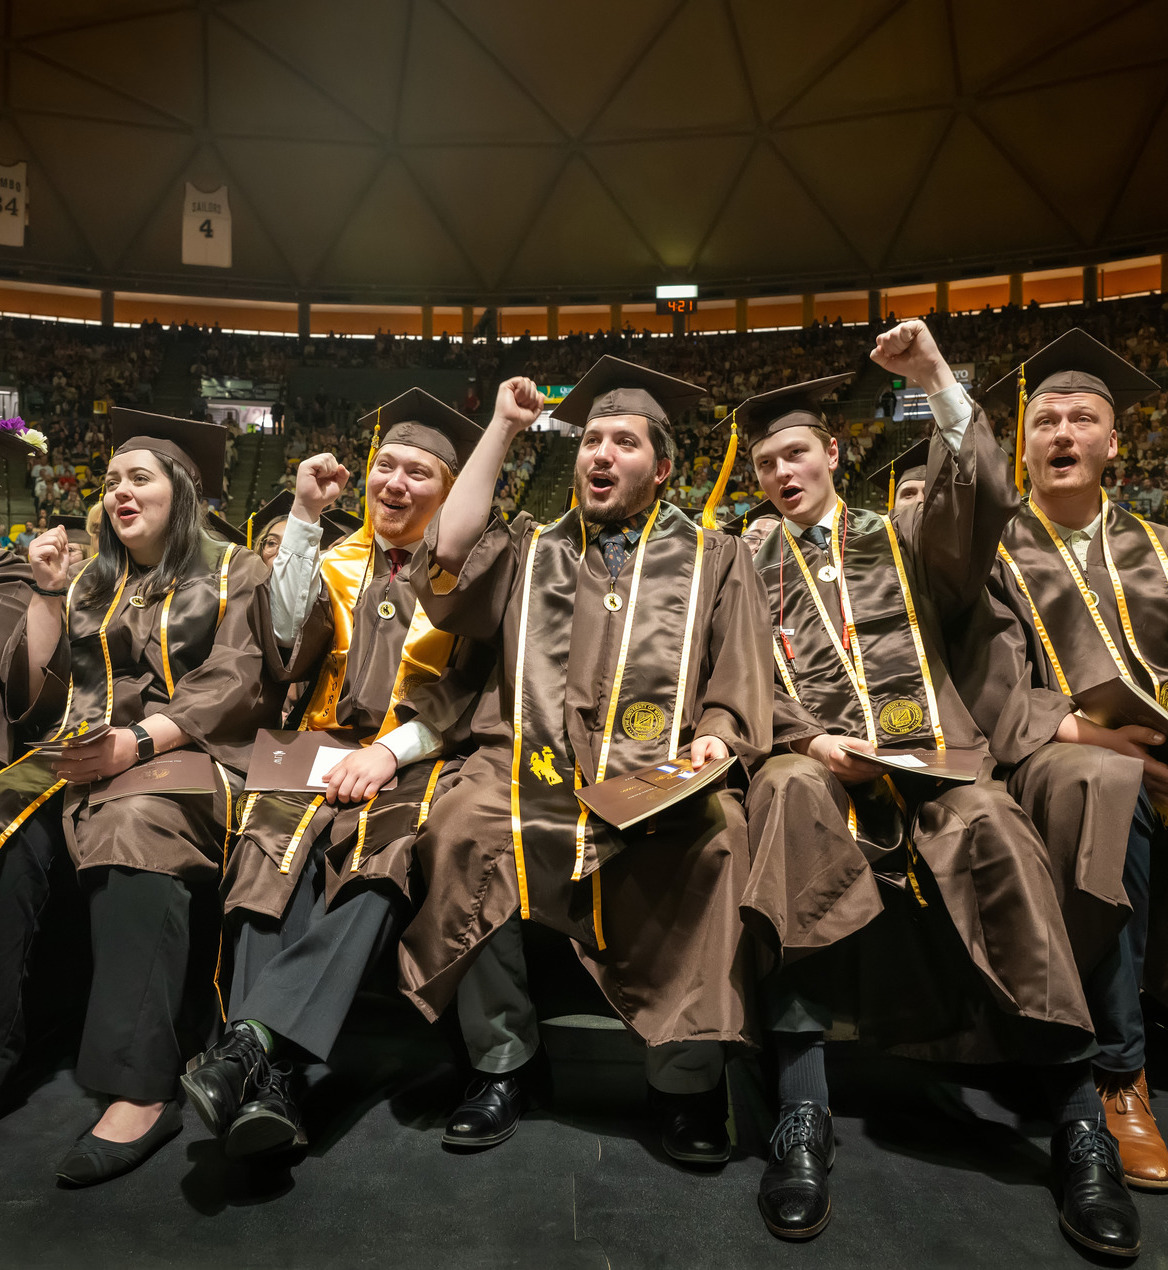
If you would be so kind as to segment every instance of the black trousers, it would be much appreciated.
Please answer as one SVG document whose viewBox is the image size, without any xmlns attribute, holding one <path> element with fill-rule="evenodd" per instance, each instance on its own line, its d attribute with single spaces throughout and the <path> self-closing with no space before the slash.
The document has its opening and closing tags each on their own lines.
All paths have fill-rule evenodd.
<svg viewBox="0 0 1168 1270">
<path fill-rule="evenodd" d="M 178 878 L 136 870 L 104 867 L 81 871 L 80 880 L 90 915 L 93 973 L 76 1072 L 82 1085 L 113 1097 L 147 1101 L 167 1100 L 175 1095 L 184 1054 L 176 1033 L 185 993 L 190 946 L 190 892 Z M 30 950 L 49 894 L 49 868 L 55 853 L 66 851 L 59 801 L 54 798 L 25 822 L 0 851 L 0 1033 L 3 1049 L 0 1059 L 11 1067 L 24 1043 L 24 994 Z"/>
<path fill-rule="evenodd" d="M 235 937 L 235 962 L 228 1012 L 231 1023 L 252 1018 L 321 1061 L 327 1060 L 366 972 L 405 926 L 407 903 L 395 890 L 361 889 L 325 909 L 323 842 L 315 845 L 281 921 L 241 910 L 231 916 L 239 921 Z"/>
</svg>

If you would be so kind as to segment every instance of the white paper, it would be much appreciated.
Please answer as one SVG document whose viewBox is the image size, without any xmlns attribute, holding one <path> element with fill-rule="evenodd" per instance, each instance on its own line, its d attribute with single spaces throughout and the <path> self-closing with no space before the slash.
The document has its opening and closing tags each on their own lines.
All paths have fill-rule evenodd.
<svg viewBox="0 0 1168 1270">
<path fill-rule="evenodd" d="M 881 760 L 899 767 L 908 768 L 923 768 L 928 766 L 926 763 L 912 755 L 903 755 L 897 756 L 885 754 L 880 756 Z"/>
<path fill-rule="evenodd" d="M 321 745 L 318 750 L 306 783 L 308 787 L 325 789 L 327 782 L 322 778 L 329 772 L 345 757 L 355 751 L 335 746 Z"/>
</svg>

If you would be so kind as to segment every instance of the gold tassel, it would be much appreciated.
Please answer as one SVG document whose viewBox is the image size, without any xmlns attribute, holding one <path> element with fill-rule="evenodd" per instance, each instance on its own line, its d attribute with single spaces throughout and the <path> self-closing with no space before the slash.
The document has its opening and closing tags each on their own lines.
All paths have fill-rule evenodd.
<svg viewBox="0 0 1168 1270">
<path fill-rule="evenodd" d="M 730 415 L 731 431 L 730 438 L 720 472 L 703 510 L 702 521 L 703 528 L 710 530 L 717 530 L 716 510 L 726 489 L 736 456 L 738 445 L 738 436 L 735 416 L 736 410 Z"/>
<path fill-rule="evenodd" d="M 895 501 L 895 461 L 890 468 L 890 472 L 888 490 L 888 502 L 887 509 L 890 514 L 893 510 Z"/>
<path fill-rule="evenodd" d="M 256 513 L 254 512 L 247 518 L 246 527 L 246 545 L 249 550 L 253 548 L 253 524 Z"/>
<path fill-rule="evenodd" d="M 373 462 L 381 446 L 380 439 L 380 418 L 381 406 L 379 406 L 377 412 L 374 431 L 367 460 L 366 471 L 364 521 L 364 531 L 372 542 L 373 534 L 371 513 L 368 496 L 368 484 Z"/>
<path fill-rule="evenodd" d="M 1018 396 L 1016 441 L 1014 461 L 1014 476 L 1015 484 L 1019 494 L 1023 495 L 1025 481 L 1023 470 L 1024 429 L 1023 424 L 1024 415 L 1028 399 L 1024 367 L 1024 362 L 1019 366 L 1018 377 Z"/>
</svg>

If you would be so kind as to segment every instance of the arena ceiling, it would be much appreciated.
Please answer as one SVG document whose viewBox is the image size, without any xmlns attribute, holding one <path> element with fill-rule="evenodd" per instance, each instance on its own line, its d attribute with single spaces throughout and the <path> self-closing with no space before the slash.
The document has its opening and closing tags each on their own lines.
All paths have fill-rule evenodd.
<svg viewBox="0 0 1168 1270">
<path fill-rule="evenodd" d="M 324 300 L 529 302 L 626 296 L 662 281 L 689 281 L 728 294 L 838 289 L 1077 263 L 1168 249 L 1168 0 L 655 0 L 4 0 L 0 163 L 28 160 L 31 209 L 24 249 L 0 248 L 0 275 L 94 286 Z M 233 217 L 234 265 L 230 271 L 180 265 L 180 212 L 186 179 L 207 190 L 227 184 Z"/>
</svg>

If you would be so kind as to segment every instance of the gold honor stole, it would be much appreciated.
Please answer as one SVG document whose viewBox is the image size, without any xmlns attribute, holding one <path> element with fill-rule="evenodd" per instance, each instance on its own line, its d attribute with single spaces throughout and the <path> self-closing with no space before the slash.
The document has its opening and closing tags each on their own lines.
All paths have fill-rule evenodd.
<svg viewBox="0 0 1168 1270">
<path fill-rule="evenodd" d="M 568 669 L 573 650 L 609 637 L 619 649 L 612 677 L 600 701 L 602 729 L 595 770 L 595 781 L 677 756 L 686 699 L 693 634 L 705 546 L 705 532 L 672 506 L 656 503 L 622 578 L 629 578 L 628 599 L 620 610 L 609 611 L 597 593 L 595 605 L 585 608 L 576 600 L 586 547 L 585 529 L 578 509 L 533 532 L 522 568 L 518 645 L 511 677 L 514 685 L 511 797 L 512 833 L 522 916 L 530 919 L 529 871 L 536 870 L 554 886 L 592 874 L 593 921 L 598 947 L 604 948 L 600 911 L 599 865 L 621 848 L 602 830 L 607 843 L 597 843 L 597 828 L 573 792 L 582 785 L 581 764 L 569 736 Z M 525 850 L 525 835 L 533 835 L 539 846 L 530 860 Z"/>
<path fill-rule="evenodd" d="M 1114 609 L 1129 659 L 1117 644 L 1100 611 L 1104 597 L 1089 587 L 1076 559 L 1043 511 L 1031 502 L 1014 518 L 997 550 L 1023 598 L 1061 690 L 1068 696 L 1116 673 L 1154 693 L 1163 704 L 1168 703 L 1168 666 L 1158 661 L 1137 641 L 1137 629 L 1156 635 L 1163 649 L 1164 609 L 1168 579 L 1168 556 L 1150 524 L 1113 506 L 1101 490 L 1100 540 Z M 1086 649 L 1078 638 L 1085 628 L 1084 611 L 1098 635 L 1098 641 Z"/>
<path fill-rule="evenodd" d="M 829 552 L 848 646 L 840 637 L 803 551 L 785 524 L 768 538 L 755 561 L 768 587 L 773 620 L 779 622 L 779 571 L 783 568 L 783 618 L 793 655 L 789 661 L 778 637 L 772 640 L 776 665 L 787 692 L 821 720 L 842 725 L 849 733 L 862 733 L 874 745 L 933 745 L 942 752 L 945 744 L 932 677 L 900 546 L 890 517 L 851 508 L 841 560 L 844 503 L 840 499 L 833 514 Z"/>
</svg>

